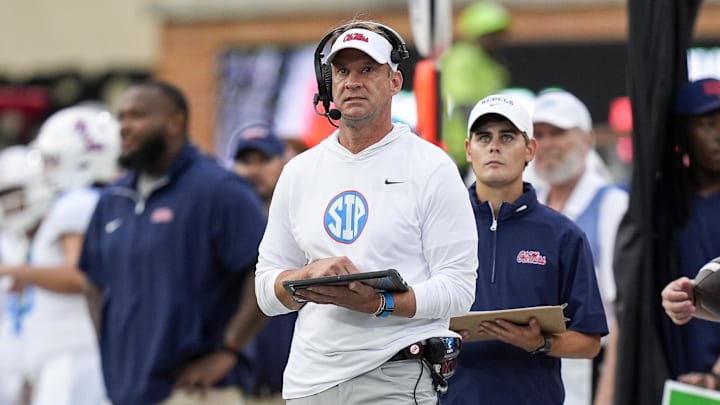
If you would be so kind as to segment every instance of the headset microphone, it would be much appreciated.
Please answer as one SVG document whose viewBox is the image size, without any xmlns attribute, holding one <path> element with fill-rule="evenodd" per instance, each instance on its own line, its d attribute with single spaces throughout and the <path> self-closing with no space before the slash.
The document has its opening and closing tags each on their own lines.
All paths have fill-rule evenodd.
<svg viewBox="0 0 720 405">
<path fill-rule="evenodd" d="M 331 109 L 327 114 L 328 117 L 333 120 L 339 120 L 341 117 L 341 112 L 337 109 Z"/>
<path fill-rule="evenodd" d="M 340 119 L 341 115 L 340 111 L 336 109 L 330 109 L 330 100 L 323 100 L 322 104 L 324 109 L 327 112 L 322 112 L 318 110 L 318 104 L 320 101 L 320 95 L 316 93 L 313 100 L 314 108 L 315 113 L 319 115 L 325 116 L 330 124 L 338 129 L 339 126 L 332 121 L 334 120 L 336 121 Z"/>
</svg>

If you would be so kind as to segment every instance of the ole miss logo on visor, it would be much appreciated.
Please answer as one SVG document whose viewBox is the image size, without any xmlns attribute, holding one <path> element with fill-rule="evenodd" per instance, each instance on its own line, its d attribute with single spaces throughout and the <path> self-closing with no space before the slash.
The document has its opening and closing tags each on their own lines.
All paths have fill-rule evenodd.
<svg viewBox="0 0 720 405">
<path fill-rule="evenodd" d="M 352 243 L 360 236 L 366 224 L 368 213 L 368 205 L 364 196 L 357 191 L 352 190 L 344 191 L 332 198 L 327 207 L 324 214 L 324 227 L 328 235 L 334 240 L 338 242 L 347 244 Z"/>
<path fill-rule="evenodd" d="M 343 38 L 343 42 L 347 42 L 350 41 L 357 40 L 365 42 L 369 42 L 369 40 L 364 34 L 360 33 L 349 33 Z"/>
</svg>

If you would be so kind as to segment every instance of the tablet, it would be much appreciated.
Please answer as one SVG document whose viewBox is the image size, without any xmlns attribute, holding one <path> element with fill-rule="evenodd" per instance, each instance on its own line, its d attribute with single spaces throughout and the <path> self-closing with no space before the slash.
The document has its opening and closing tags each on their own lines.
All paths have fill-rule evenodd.
<svg viewBox="0 0 720 405">
<path fill-rule="evenodd" d="M 408 291 L 409 287 L 397 270 L 392 269 L 378 271 L 355 273 L 297 280 L 287 280 L 282 283 L 284 287 L 292 296 L 296 290 L 318 285 L 335 286 L 342 286 L 347 285 L 353 281 L 360 281 L 365 284 L 371 286 L 380 292 L 401 292 Z"/>
</svg>

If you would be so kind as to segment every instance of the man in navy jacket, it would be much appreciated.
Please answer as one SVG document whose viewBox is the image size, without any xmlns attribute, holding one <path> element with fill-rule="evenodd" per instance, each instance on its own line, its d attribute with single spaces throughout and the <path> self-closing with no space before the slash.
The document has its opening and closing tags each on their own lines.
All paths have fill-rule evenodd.
<svg viewBox="0 0 720 405">
<path fill-rule="evenodd" d="M 536 142 L 532 138 L 532 122 L 526 110 L 510 97 L 503 95 L 492 95 L 478 102 L 470 115 L 466 153 L 477 180 L 469 189 L 479 235 L 478 250 L 479 264 L 474 311 L 566 304 L 567 332 L 543 335 L 539 322 L 533 318 L 528 325 L 518 325 L 499 319 L 493 322 L 483 322 L 477 327 L 492 340 L 464 343 L 457 370 L 450 382 L 450 388 L 442 404 L 563 404 L 564 390 L 560 374 L 560 357 L 591 358 L 599 353 L 601 336 L 609 333 L 595 275 L 591 250 L 583 231 L 565 216 L 539 203 L 532 185 L 522 182 L 522 171 L 535 154 Z"/>
<path fill-rule="evenodd" d="M 102 293 L 102 308 L 99 331 L 103 373 L 109 398 L 114 405 L 172 404 L 176 401 L 190 401 L 217 404 L 237 404 L 241 395 L 238 388 L 252 385 L 252 367 L 250 356 L 239 353 L 266 319 L 259 311 L 254 294 L 253 273 L 258 247 L 266 222 L 261 201 L 246 182 L 201 153 L 188 139 L 188 105 L 179 89 L 165 82 L 150 81 L 130 86 L 121 99 L 118 116 L 121 127 L 122 147 L 120 163 L 128 170 L 123 178 L 103 191 L 87 232 L 79 266 L 87 275 L 89 287 Z"/>
</svg>

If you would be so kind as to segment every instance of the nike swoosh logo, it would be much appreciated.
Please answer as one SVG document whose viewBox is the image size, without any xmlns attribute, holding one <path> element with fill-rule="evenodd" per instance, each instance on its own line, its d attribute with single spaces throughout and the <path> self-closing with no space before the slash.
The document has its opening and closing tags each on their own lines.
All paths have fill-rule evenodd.
<svg viewBox="0 0 720 405">
<path fill-rule="evenodd" d="M 394 184 L 398 184 L 405 183 L 402 181 L 390 181 L 389 179 L 385 179 L 385 180 L 384 184 L 389 185 Z"/>
<path fill-rule="evenodd" d="M 121 218 L 116 218 L 106 224 L 105 229 L 106 234 L 110 234 L 117 230 L 122 224 L 122 222 Z"/>
</svg>

